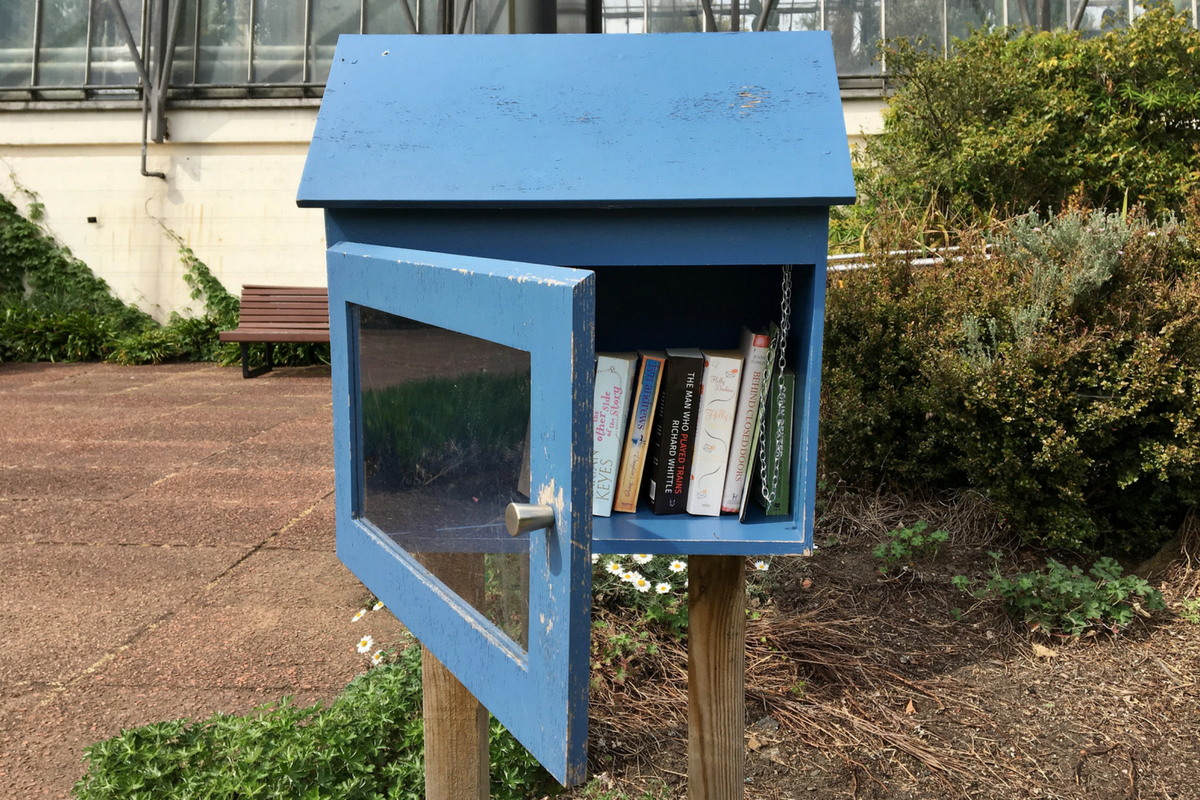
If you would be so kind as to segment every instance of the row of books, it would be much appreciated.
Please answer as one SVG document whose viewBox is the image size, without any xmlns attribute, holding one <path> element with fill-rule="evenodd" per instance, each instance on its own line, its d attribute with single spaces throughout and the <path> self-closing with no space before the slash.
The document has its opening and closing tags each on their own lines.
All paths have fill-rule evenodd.
<svg viewBox="0 0 1200 800">
<path fill-rule="evenodd" d="M 614 512 L 635 512 L 642 497 L 654 513 L 714 516 L 724 513 L 744 515 L 750 495 L 770 516 L 788 513 L 795 374 L 789 369 L 772 376 L 778 330 L 773 326 L 769 335 L 744 329 L 738 350 L 701 350 L 697 348 L 597 354 L 593 427 L 593 515 L 609 516 Z M 772 489 L 764 498 L 758 480 Z M 765 448 L 765 461 L 758 448 Z"/>
</svg>

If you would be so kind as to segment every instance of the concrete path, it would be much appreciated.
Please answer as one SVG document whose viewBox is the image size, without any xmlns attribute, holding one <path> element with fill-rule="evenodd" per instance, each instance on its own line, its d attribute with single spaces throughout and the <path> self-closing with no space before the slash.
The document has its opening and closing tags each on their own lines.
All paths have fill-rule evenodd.
<svg viewBox="0 0 1200 800">
<path fill-rule="evenodd" d="M 399 642 L 402 629 L 392 616 L 381 612 L 350 622 L 368 592 L 335 558 L 330 383 L 327 368 L 283 369 L 246 382 L 237 369 L 191 364 L 125 368 L 101 364 L 0 364 L 0 798 L 66 797 L 84 770 L 82 748 L 127 727 L 181 716 L 204 717 L 216 711 L 241 712 L 291 693 L 301 704 L 332 698 L 367 662 L 353 647 L 363 633 L 387 644 Z"/>
</svg>

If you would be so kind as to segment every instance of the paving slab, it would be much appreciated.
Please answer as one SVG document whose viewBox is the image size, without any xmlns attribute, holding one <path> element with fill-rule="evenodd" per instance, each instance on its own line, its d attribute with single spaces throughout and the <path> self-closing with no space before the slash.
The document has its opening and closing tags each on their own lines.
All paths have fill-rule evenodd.
<svg viewBox="0 0 1200 800">
<path fill-rule="evenodd" d="M 70 468 L 115 467 L 124 469 L 134 465 L 141 469 L 152 469 L 160 472 L 164 476 L 178 470 L 205 461 L 231 446 L 227 443 L 210 441 L 116 441 L 83 441 L 62 441 L 61 446 L 47 454 L 43 461 L 47 464 Z"/>
<path fill-rule="evenodd" d="M 313 507 L 302 517 L 296 520 L 266 543 L 265 548 L 276 548 L 302 550 L 329 553 L 336 553 L 335 499 L 331 494 Z"/>
<path fill-rule="evenodd" d="M 206 458 L 198 466 L 217 469 L 239 468 L 296 470 L 301 469 L 333 469 L 333 449 L 331 439 L 326 441 L 310 441 L 269 443 L 252 441 L 242 442 L 231 446 Z"/>
<path fill-rule="evenodd" d="M 0 593 L 0 683 L 13 684 L 21 681 L 61 682 L 70 680 L 140 631 L 181 606 L 248 552 L 246 548 L 175 548 L 0 544 L 0 562 L 6 566 Z"/>
<path fill-rule="evenodd" d="M 301 413 L 291 408 L 242 408 L 235 410 L 214 408 L 200 405 L 180 409 L 148 419 L 130 418 L 126 424 L 112 429 L 99 438 L 112 441 L 134 440 L 215 441 L 238 442 L 295 419 Z"/>
<path fill-rule="evenodd" d="M 23 543 L 43 541 L 85 541 L 84 533 L 87 529 L 86 521 L 101 503 L 93 501 L 49 499 L 0 500 L 0 544 Z"/>
<path fill-rule="evenodd" d="M 246 382 L 238 370 L 191 364 L 144 367 L 0 364 L 0 391 L 6 418 L 0 436 L 0 492 L 18 492 L 27 498 L 0 500 L 0 798 L 66 797 L 84 770 L 82 748 L 127 726 L 217 711 L 243 712 L 291 693 L 305 703 L 331 699 L 367 662 L 353 647 L 364 632 L 389 645 L 405 641 L 402 627 L 386 610 L 350 622 L 368 591 L 335 560 L 333 529 L 332 419 L 328 368 L 280 370 Z"/>
<path fill-rule="evenodd" d="M 315 502 L 333 490 L 333 470 L 232 469 L 210 469 L 199 466 L 179 471 L 161 480 L 132 498 L 136 501 L 169 499 L 173 498 L 244 503 L 249 505 L 304 500 Z"/>
<path fill-rule="evenodd" d="M 165 468 L 156 469 L 121 467 L 8 466 L 0 469 L 0 498 L 15 499 L 109 500 L 122 498 L 149 487 L 170 471 Z"/>
<path fill-rule="evenodd" d="M 46 540 L 113 544 L 136 543 L 155 545 L 189 546 L 258 545 L 282 530 L 312 507 L 313 501 L 307 499 L 249 504 L 234 500 L 211 501 L 176 497 L 93 504 L 87 517 L 59 533 L 51 532 Z"/>
</svg>

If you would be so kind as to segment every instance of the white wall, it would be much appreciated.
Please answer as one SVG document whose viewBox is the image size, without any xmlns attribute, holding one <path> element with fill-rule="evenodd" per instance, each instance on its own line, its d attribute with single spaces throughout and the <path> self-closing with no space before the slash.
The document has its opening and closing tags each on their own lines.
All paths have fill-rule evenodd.
<svg viewBox="0 0 1200 800">
<path fill-rule="evenodd" d="M 168 180 L 140 176 L 141 113 L 137 110 L 0 111 L 0 191 L 24 210 L 28 201 L 14 189 L 13 179 L 38 194 L 46 209 L 43 224 L 112 287 L 117 294 L 165 321 L 172 311 L 185 311 L 191 302 L 174 242 L 156 220 L 176 232 L 232 293 L 244 284 L 325 285 L 323 217 L 319 210 L 297 209 L 294 200 L 317 113 L 315 105 L 268 108 L 190 108 L 169 110 L 170 142 L 149 145 L 148 170 L 166 173 Z M 882 99 L 844 100 L 846 125 L 851 144 L 881 130 Z"/>
<path fill-rule="evenodd" d="M 156 218 L 178 234 L 229 290 L 237 293 L 243 283 L 325 285 L 324 234 L 321 211 L 297 208 L 294 200 L 317 111 L 315 107 L 228 109 L 183 109 L 169 111 L 170 142 L 149 146 L 148 171 L 166 173 L 167 181 L 140 175 L 140 111 L 25 111 L 0 114 L 0 191 L 24 209 L 27 199 L 14 192 L 13 179 L 37 193 L 45 206 L 44 225 L 111 286 L 118 295 L 163 319 L 191 304 L 174 241 L 165 233 Z"/>
</svg>

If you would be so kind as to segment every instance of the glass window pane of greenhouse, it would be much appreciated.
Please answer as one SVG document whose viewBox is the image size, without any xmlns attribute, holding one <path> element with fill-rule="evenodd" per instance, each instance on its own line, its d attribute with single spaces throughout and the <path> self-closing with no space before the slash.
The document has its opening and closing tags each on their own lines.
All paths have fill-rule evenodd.
<svg viewBox="0 0 1200 800">
<path fill-rule="evenodd" d="M 820 4 L 817 0 L 777 0 L 765 30 L 797 31 L 821 30 Z M 750 24 L 756 24 L 761 4 L 758 0 L 753 0 L 749 6 L 753 12 Z"/>
<path fill-rule="evenodd" d="M 125 35 L 109 0 L 92 3 L 91 14 L 91 65 L 89 84 L 96 86 L 133 86 L 138 84 L 138 68 L 133 65 L 133 57 L 125 41 Z M 133 41 L 142 42 L 142 0 L 120 0 L 122 11 L 133 35 Z M 46 64 L 48 56 L 46 35 L 42 34 L 41 64 Z M 48 83 L 49 75 L 44 67 L 38 67 L 38 72 L 43 74 L 42 83 Z M 83 70 L 79 70 L 79 83 L 83 83 Z M 88 16 L 85 11 L 79 17 L 85 20 Z"/>
<path fill-rule="evenodd" d="M 966 39 L 972 30 L 988 30 L 1003 26 L 1003 0 L 949 0 L 947 7 L 947 23 L 948 33 L 951 43 L 955 38 Z"/>
<path fill-rule="evenodd" d="M 314 0 L 311 13 L 311 36 L 312 80 L 321 83 L 326 81 L 331 65 L 338 37 L 343 33 L 357 34 L 360 29 L 360 0 Z"/>
<path fill-rule="evenodd" d="M 38 58 L 39 62 L 38 84 L 45 86 L 79 86 L 85 82 L 85 57 L 87 49 L 87 37 L 89 6 L 88 0 L 44 0 L 42 10 L 42 33 Z M 103 17 L 113 21 L 113 15 L 105 3 L 97 3 L 97 11 L 104 5 Z M 125 60 L 130 59 L 122 38 L 120 44 Z M 131 21 L 131 26 L 136 32 L 139 28 Z M 116 26 L 114 21 L 111 28 L 116 32 Z M 136 83 L 136 77 L 129 83 Z"/>
<path fill-rule="evenodd" d="M 884 30 L 888 39 L 907 38 L 915 43 L 921 40 L 926 48 L 942 51 L 943 47 L 944 0 L 894 0 L 886 3 Z"/>
<path fill-rule="evenodd" d="M 647 0 L 649 6 L 647 16 L 647 30 L 652 33 L 661 32 L 695 32 L 703 30 L 703 14 L 699 0 Z"/>
<path fill-rule="evenodd" d="M 838 75 L 872 75 L 881 73 L 881 66 L 877 61 L 878 43 L 881 37 L 881 10 L 879 0 L 826 0 L 826 27 L 831 33 Z"/>
<path fill-rule="evenodd" d="M 183 4 L 172 70 L 171 85 L 176 86 L 183 86 L 193 83 L 194 59 L 196 54 L 195 47 L 197 23 L 197 0 L 183 0 Z"/>
<path fill-rule="evenodd" d="M 475 14 L 475 32 L 487 34 L 502 34 L 510 32 L 509 17 L 509 5 L 508 0 L 475 0 L 474 6 Z"/>
<path fill-rule="evenodd" d="M 282 83 L 301 82 L 303 78 L 305 7 L 305 0 L 255 0 L 252 78 L 253 83 Z"/>
<path fill-rule="evenodd" d="M 404 34 L 415 33 L 410 28 L 400 4 L 407 2 L 415 22 L 416 16 L 416 0 L 368 0 L 366 4 L 366 32 L 370 34 Z"/>
<path fill-rule="evenodd" d="M 0 5 L 0 87 L 26 86 L 30 82 L 32 70 L 35 0 L 4 0 Z"/>
<path fill-rule="evenodd" d="M 602 0 L 602 21 L 604 33 L 644 33 L 645 0 Z"/>
<path fill-rule="evenodd" d="M 202 84 L 245 84 L 247 79 L 247 66 L 249 52 L 250 0 L 201 0 L 199 33 L 200 53 L 198 68 L 198 82 Z"/>
</svg>

